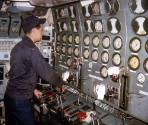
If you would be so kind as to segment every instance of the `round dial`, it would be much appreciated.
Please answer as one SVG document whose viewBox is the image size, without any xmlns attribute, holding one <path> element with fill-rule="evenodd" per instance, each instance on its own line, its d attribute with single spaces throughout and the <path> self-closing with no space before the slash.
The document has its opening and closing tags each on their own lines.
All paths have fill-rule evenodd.
<svg viewBox="0 0 148 125">
<path fill-rule="evenodd" d="M 70 66 L 71 64 L 71 59 L 69 57 L 67 60 L 67 65 Z"/>
<path fill-rule="evenodd" d="M 99 57 L 99 54 L 97 50 L 93 50 L 92 55 L 92 59 L 93 61 L 97 61 Z"/>
<path fill-rule="evenodd" d="M 148 39 L 145 45 L 145 49 L 148 54 Z"/>
<path fill-rule="evenodd" d="M 131 40 L 129 44 L 129 47 L 132 52 L 138 52 L 140 50 L 141 46 L 141 42 L 139 38 L 135 38 L 131 39 Z"/>
<path fill-rule="evenodd" d="M 94 47 L 98 47 L 99 45 L 99 41 L 100 43 L 99 38 L 98 36 L 94 36 L 92 42 L 92 43 Z"/>
<path fill-rule="evenodd" d="M 63 42 L 66 42 L 67 40 L 67 36 L 65 35 L 64 34 L 62 38 Z"/>
<path fill-rule="evenodd" d="M 143 65 L 144 66 L 144 70 L 148 73 L 148 58 L 146 58 Z"/>
<path fill-rule="evenodd" d="M 122 48 L 122 41 L 121 37 L 118 36 L 114 38 L 116 39 L 113 40 L 113 45 L 114 49 L 119 50 Z"/>
<path fill-rule="evenodd" d="M 112 57 L 112 61 L 115 66 L 119 66 L 121 63 L 121 55 L 118 53 L 114 53 Z"/>
<path fill-rule="evenodd" d="M 85 36 L 83 41 L 86 46 L 88 46 L 90 42 L 90 37 L 87 35 Z"/>
<path fill-rule="evenodd" d="M 107 36 L 105 36 L 102 41 L 102 45 L 105 49 L 109 48 L 110 44 L 110 38 Z"/>
<path fill-rule="evenodd" d="M 138 73 L 137 78 L 138 82 L 141 83 L 141 84 L 145 82 L 145 77 L 143 73 Z"/>
<path fill-rule="evenodd" d="M 74 36 L 70 35 L 68 37 L 68 42 L 71 43 L 72 43 L 73 39 L 73 37 Z"/>
<path fill-rule="evenodd" d="M 57 39 L 60 43 L 60 35 L 58 33 L 57 38 Z"/>
<path fill-rule="evenodd" d="M 89 58 L 89 49 L 84 49 L 83 56 L 86 60 L 87 59 Z"/>
<path fill-rule="evenodd" d="M 69 55 L 73 54 L 72 53 L 72 47 L 68 47 L 68 51 L 67 49 Z"/>
<path fill-rule="evenodd" d="M 62 52 L 64 55 L 66 51 L 66 47 L 64 45 L 62 48 Z"/>
<path fill-rule="evenodd" d="M 133 55 L 131 56 L 130 56 L 128 60 L 128 64 L 130 68 L 130 69 L 135 70 L 137 70 L 139 68 L 140 64 L 140 60 L 138 56 L 137 55 Z"/>
<path fill-rule="evenodd" d="M 75 43 L 78 44 L 80 43 L 80 38 L 77 34 L 74 39 Z"/>
<path fill-rule="evenodd" d="M 106 66 L 102 66 L 100 70 L 100 73 L 101 77 L 106 78 L 107 78 L 108 74 L 108 71 L 106 70 L 108 70 Z"/>
<path fill-rule="evenodd" d="M 102 52 L 101 57 L 102 62 L 104 63 L 108 63 L 109 59 L 109 53 L 107 51 L 103 51 L 105 52 Z"/>
<path fill-rule="evenodd" d="M 77 46 L 74 50 L 74 54 L 76 57 L 79 56 L 79 48 Z"/>
<path fill-rule="evenodd" d="M 60 51 L 60 46 L 58 44 L 56 48 L 57 53 L 61 52 Z"/>
</svg>

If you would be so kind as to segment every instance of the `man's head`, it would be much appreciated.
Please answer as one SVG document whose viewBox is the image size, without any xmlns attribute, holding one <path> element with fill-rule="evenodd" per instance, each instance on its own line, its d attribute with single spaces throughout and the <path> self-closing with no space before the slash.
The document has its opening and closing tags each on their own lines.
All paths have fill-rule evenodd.
<svg viewBox="0 0 148 125">
<path fill-rule="evenodd" d="M 30 16 L 29 16 L 23 19 L 22 23 L 22 27 L 25 34 L 31 36 L 34 42 L 40 41 L 42 37 L 43 26 L 41 25 L 45 23 L 46 19 L 40 19 L 37 17 L 32 15 Z"/>
</svg>

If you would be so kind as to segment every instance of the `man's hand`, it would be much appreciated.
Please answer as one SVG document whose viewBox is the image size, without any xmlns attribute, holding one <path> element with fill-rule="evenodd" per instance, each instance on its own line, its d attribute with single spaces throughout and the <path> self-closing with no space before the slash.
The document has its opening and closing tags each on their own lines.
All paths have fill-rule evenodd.
<svg viewBox="0 0 148 125">
<path fill-rule="evenodd" d="M 40 90 L 35 89 L 34 92 L 35 97 L 38 99 L 40 99 L 42 96 L 42 92 L 38 91 Z"/>
</svg>

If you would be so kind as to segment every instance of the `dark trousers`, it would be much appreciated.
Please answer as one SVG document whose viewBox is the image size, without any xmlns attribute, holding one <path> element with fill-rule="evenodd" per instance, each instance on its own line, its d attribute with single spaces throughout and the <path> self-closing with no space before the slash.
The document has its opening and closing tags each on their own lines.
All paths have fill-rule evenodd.
<svg viewBox="0 0 148 125">
<path fill-rule="evenodd" d="M 5 95 L 4 104 L 5 102 L 5 111 L 6 121 L 6 125 L 36 125 L 35 122 L 33 114 L 32 106 L 30 101 L 28 100 L 15 100 Z"/>
</svg>

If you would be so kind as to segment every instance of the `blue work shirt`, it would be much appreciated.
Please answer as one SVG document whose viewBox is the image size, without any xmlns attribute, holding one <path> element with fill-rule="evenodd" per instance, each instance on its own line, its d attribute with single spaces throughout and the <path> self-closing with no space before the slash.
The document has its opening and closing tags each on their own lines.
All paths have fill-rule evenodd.
<svg viewBox="0 0 148 125">
<path fill-rule="evenodd" d="M 46 81 L 47 81 L 51 84 L 56 85 L 61 85 L 63 84 L 63 80 L 62 79 L 50 65 L 46 62 L 44 58 L 41 54 L 39 50 L 35 45 L 31 39 L 29 37 L 25 36 L 12 50 L 11 52 L 10 65 L 11 66 L 9 74 L 10 79 L 9 80 L 6 91 L 6 95 L 15 99 L 28 99 L 32 98 L 34 89 L 35 89 L 38 77 L 39 76 Z"/>
</svg>

